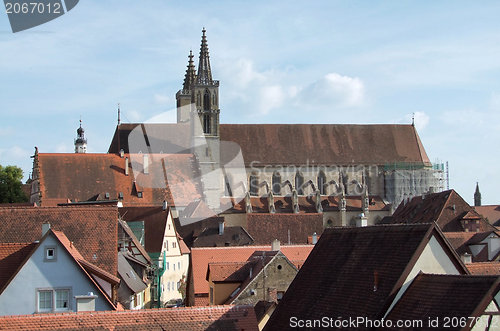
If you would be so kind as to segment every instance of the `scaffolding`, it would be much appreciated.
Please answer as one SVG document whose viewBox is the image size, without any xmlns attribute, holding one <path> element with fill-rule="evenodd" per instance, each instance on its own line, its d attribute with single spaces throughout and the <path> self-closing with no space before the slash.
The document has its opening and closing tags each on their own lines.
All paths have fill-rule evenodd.
<svg viewBox="0 0 500 331">
<path fill-rule="evenodd" d="M 420 163 L 394 163 L 386 164 L 384 174 L 385 198 L 389 203 L 393 203 L 395 209 L 403 200 L 432 192 L 440 192 L 444 190 L 445 178 L 445 165 L 439 161 L 431 165 L 427 165 Z"/>
</svg>

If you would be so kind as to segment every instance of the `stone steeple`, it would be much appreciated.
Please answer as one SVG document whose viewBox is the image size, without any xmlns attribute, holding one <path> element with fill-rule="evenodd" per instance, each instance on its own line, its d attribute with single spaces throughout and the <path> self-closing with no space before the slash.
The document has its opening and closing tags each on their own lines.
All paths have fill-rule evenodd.
<svg viewBox="0 0 500 331">
<path fill-rule="evenodd" d="M 75 146 L 75 153 L 86 153 L 87 143 L 87 139 L 85 139 L 84 134 L 84 130 L 82 127 L 82 121 L 80 118 L 80 126 L 77 130 L 77 137 L 74 142 Z"/>
<path fill-rule="evenodd" d="M 196 71 L 193 59 L 193 55 L 191 50 L 189 56 L 189 60 L 187 68 L 183 85 L 183 92 L 188 93 L 190 92 L 188 92 L 192 87 L 196 80 Z"/>
<path fill-rule="evenodd" d="M 203 28 L 202 33 L 202 39 L 201 43 L 199 59 L 198 72 L 196 79 L 196 85 L 211 85 L 213 84 L 211 71 L 207 39 L 205 34 L 206 32 L 205 28 Z"/>
<path fill-rule="evenodd" d="M 481 206 L 481 194 L 479 189 L 478 182 L 476 184 L 476 189 L 474 195 L 474 206 Z"/>
</svg>

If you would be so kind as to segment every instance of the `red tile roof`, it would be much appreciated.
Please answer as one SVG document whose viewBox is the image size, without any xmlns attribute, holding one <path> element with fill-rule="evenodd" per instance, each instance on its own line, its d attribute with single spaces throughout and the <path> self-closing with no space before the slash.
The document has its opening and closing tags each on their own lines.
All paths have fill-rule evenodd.
<svg viewBox="0 0 500 331">
<path fill-rule="evenodd" d="M 222 262 L 244 262 L 256 251 L 270 251 L 272 246 L 251 246 L 229 247 L 201 248 L 192 248 L 191 252 L 194 289 L 195 294 L 209 293 L 208 281 L 206 279 L 207 268 L 209 263 Z M 282 253 L 293 263 L 300 267 L 308 257 L 314 246 L 312 245 L 292 245 L 288 246 L 282 245 L 281 248 Z"/>
<path fill-rule="evenodd" d="M 413 197 L 407 204 L 403 201 L 398 207 L 392 216 L 391 223 L 395 224 L 408 223 L 427 223 L 436 222 L 443 232 L 459 232 L 464 231 L 461 220 L 473 218 L 479 221 L 478 228 L 479 232 L 483 232 L 495 230 L 496 229 L 483 219 L 456 191 L 450 190 L 441 192 L 430 194 L 423 197 L 421 196 Z"/>
<path fill-rule="evenodd" d="M 470 250 L 466 244 L 475 234 L 476 233 L 470 232 L 446 232 L 442 233 L 444 234 L 446 238 L 450 243 L 457 253 L 457 254 L 462 255 L 465 253 L 471 253 Z"/>
<path fill-rule="evenodd" d="M 249 275 L 249 271 L 252 266 L 250 262 L 217 262 L 213 263 L 209 263 L 207 273 L 206 279 L 215 282 L 243 282 Z"/>
<path fill-rule="evenodd" d="M 86 201 L 92 199 L 105 200 L 105 194 L 109 192 L 109 199 L 119 199 L 119 193 L 123 193 L 123 206 L 139 205 L 160 206 L 165 199 L 172 205 L 184 206 L 202 195 L 200 183 L 196 180 L 198 176 L 193 155 L 189 154 L 149 154 L 149 175 L 142 174 L 142 154 L 126 154 L 130 161 L 129 176 L 125 175 L 125 159 L 115 154 L 80 154 L 76 153 L 68 154 L 52 154 L 38 153 L 38 167 L 35 171 L 34 177 L 40 181 L 40 202 L 41 206 L 67 202 L 66 199 L 73 199 L 77 201 Z M 137 194 L 137 185 L 143 189 L 143 197 L 139 198 Z M 168 188 L 164 173 L 168 174 Z M 140 169 L 136 176 L 133 169 Z"/>
<path fill-rule="evenodd" d="M 0 317 L 0 330 L 116 330 L 130 330 L 139 331 L 160 330 L 191 331 L 217 330 L 232 331 L 258 331 L 257 320 L 252 306 L 215 306 L 203 308 L 180 308 L 141 310 L 114 312 L 106 312 L 51 314 L 42 314 L 22 316 Z"/>
<path fill-rule="evenodd" d="M 37 245 L 37 243 L 16 244 L 17 243 L 0 243 L 0 293 L 2 293 L 6 285 L 7 285 L 11 278 L 23 264 L 28 256 L 33 252 Z"/>
<path fill-rule="evenodd" d="M 403 162 L 425 164 L 430 165 L 429 159 L 425 151 L 414 126 L 408 125 L 366 125 L 324 124 L 317 125 L 303 124 L 238 124 L 220 124 L 220 135 L 221 141 L 229 141 L 239 145 L 246 165 L 249 166 L 252 161 L 260 162 L 253 166 L 301 164 L 331 165 L 364 164 L 385 165 L 386 163 Z M 221 155 L 222 162 L 228 162 L 231 158 L 222 150 Z"/>
<path fill-rule="evenodd" d="M 25 242 L 32 242 L 42 237 L 42 226 L 43 222 L 49 222 L 53 230 L 62 231 L 82 254 L 85 260 L 90 261 L 97 266 L 114 275 L 117 273 L 117 248 L 118 218 L 117 207 L 103 206 L 85 206 L 83 207 L 50 207 L 0 208 L 0 242 L 8 243 Z"/>
<path fill-rule="evenodd" d="M 291 213 L 283 214 L 284 213 L 276 214 L 262 213 L 258 214 L 250 212 L 247 216 L 247 230 L 254 240 L 257 245 L 267 244 L 276 239 L 283 243 L 300 244 L 308 244 L 308 236 L 312 236 L 315 231 L 318 236 L 323 232 L 323 214 L 295 214 Z"/>
<path fill-rule="evenodd" d="M 495 261 L 497 262 L 481 262 L 466 264 L 466 266 L 472 275 L 493 275 L 500 276 L 500 262 Z"/>
<path fill-rule="evenodd" d="M 393 320 L 395 325 L 397 320 L 404 320 L 408 321 L 417 320 L 423 320 L 423 323 L 428 323 L 429 319 L 434 320 L 438 317 L 440 329 L 444 327 L 445 318 L 451 318 L 456 317 L 460 318 L 477 317 L 481 316 L 492 299 L 491 295 L 495 296 L 499 288 L 499 278 L 495 276 L 450 275 L 420 274 L 415 278 L 402 297 L 387 316 L 386 320 Z M 417 327 L 413 329 L 432 329 L 426 324 L 422 324 L 423 328 Z"/>
</svg>

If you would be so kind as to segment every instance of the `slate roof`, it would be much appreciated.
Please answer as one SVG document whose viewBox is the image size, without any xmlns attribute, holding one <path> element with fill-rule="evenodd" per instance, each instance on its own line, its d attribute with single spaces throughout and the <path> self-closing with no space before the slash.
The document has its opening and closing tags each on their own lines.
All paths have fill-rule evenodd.
<svg viewBox="0 0 500 331">
<path fill-rule="evenodd" d="M 37 243 L 27 243 L 23 244 L 9 243 L 0 243 L 0 293 L 2 293 L 5 287 L 10 279 L 23 264 L 27 257 L 33 252 L 37 245 Z"/>
<path fill-rule="evenodd" d="M 206 279 L 207 270 L 209 263 L 223 262 L 227 263 L 232 262 L 246 262 L 251 255 L 256 251 L 271 251 L 271 245 L 266 246 L 250 246 L 228 247 L 200 248 L 192 248 L 191 253 L 194 290 L 195 294 L 209 293 L 208 281 Z M 313 245 L 288 245 L 290 246 L 281 245 L 281 251 L 298 269 L 302 266 L 313 248 Z"/>
<path fill-rule="evenodd" d="M 180 218 L 175 218 L 174 221 L 176 229 L 188 247 L 193 247 L 193 244 L 196 239 L 205 229 L 210 228 L 218 228 L 220 222 L 224 222 L 224 217 L 211 217 L 209 218 L 196 219 Z M 186 225 L 185 220 L 187 223 Z"/>
<path fill-rule="evenodd" d="M 496 226 L 500 226 L 500 205 L 485 205 L 483 206 L 478 206 L 474 207 L 476 211 L 486 219 L 491 224 Z"/>
<path fill-rule="evenodd" d="M 493 275 L 500 276 L 500 262 L 496 261 L 497 262 L 481 262 L 466 264 L 467 267 L 471 274 L 476 275 Z"/>
<path fill-rule="evenodd" d="M 147 288 L 147 285 L 143 282 L 142 278 L 137 274 L 131 266 L 128 261 L 120 251 L 118 254 L 118 272 L 122 279 L 133 293 L 137 293 Z"/>
<path fill-rule="evenodd" d="M 137 331 L 156 330 L 197 331 L 213 330 L 236 331 L 259 331 L 253 306 L 213 306 L 215 307 L 195 308 L 155 309 L 114 312 L 71 313 L 59 314 L 42 314 L 22 316 L 0 317 L 0 330 L 83 330 L 87 331 L 94 330 L 111 330 L 118 331 L 133 330 Z"/>
<path fill-rule="evenodd" d="M 424 196 L 413 197 L 409 202 L 402 202 L 395 211 L 390 222 L 393 224 L 410 223 L 430 223 L 435 222 L 443 232 L 460 232 L 465 230 L 459 221 L 468 218 L 474 218 L 474 220 L 479 220 L 479 232 L 492 231 L 496 229 L 487 222 L 454 190 L 449 190 L 431 194 Z"/>
<path fill-rule="evenodd" d="M 315 231 L 318 236 L 323 232 L 323 214 L 295 214 L 291 213 L 287 214 L 259 214 L 249 213 L 247 216 L 247 230 L 254 239 L 256 245 L 261 245 L 269 243 L 276 239 L 284 243 L 290 242 L 292 244 L 308 244 L 308 236 L 312 236 Z"/>
<path fill-rule="evenodd" d="M 493 298 L 488 295 L 495 295 L 499 288 L 499 276 L 447 275 L 419 274 L 413 281 L 402 297 L 396 304 L 386 318 L 394 321 L 401 320 L 411 320 L 424 319 L 424 323 L 428 323 L 428 317 L 432 320 L 438 317 L 440 322 L 440 328 L 444 329 L 443 323 L 445 317 L 451 318 L 456 317 L 460 318 L 465 317 L 479 317 Z M 459 330 L 460 328 L 449 328 Z M 429 326 L 424 325 L 424 329 Z"/>
<path fill-rule="evenodd" d="M 250 166 L 251 162 L 255 161 L 260 162 L 256 166 L 275 165 L 304 164 L 308 161 L 317 165 L 345 165 L 352 164 L 359 165 L 364 164 L 383 165 L 387 163 L 404 162 L 430 165 L 429 159 L 414 126 L 408 125 L 359 125 L 337 124 L 220 124 L 220 140 L 236 143 L 240 146 L 246 166 Z M 221 156 L 221 161 L 226 164 L 230 159 L 223 149 Z"/>
<path fill-rule="evenodd" d="M 283 297 L 264 330 L 286 330 L 291 329 L 289 322 L 291 316 L 301 319 L 320 319 L 324 316 L 348 318 L 366 317 L 373 319 L 387 306 L 410 272 L 410 265 L 416 262 L 417 252 L 423 250 L 432 233 L 439 233 L 433 224 L 413 224 L 409 225 L 384 225 L 364 227 L 338 228 L 329 228 L 324 231 L 308 258 Z M 457 261 L 457 269 L 461 263 Z"/>
<path fill-rule="evenodd" d="M 118 218 L 117 207 L 103 206 L 82 206 L 80 207 L 44 207 L 6 208 L 0 207 L 0 242 L 7 243 L 32 242 L 42 237 L 42 225 L 45 221 L 50 223 L 52 229 L 62 231 L 74 244 L 86 260 L 114 275 L 117 275 L 117 248 Z"/>
<path fill-rule="evenodd" d="M 142 154 L 127 154 L 122 158 L 116 154 L 83 154 L 73 153 L 69 154 L 57 153 L 52 154 L 38 153 L 38 167 L 35 171 L 40 182 L 39 187 L 41 193 L 40 204 L 44 206 L 67 202 L 67 199 L 79 201 L 98 200 L 105 201 L 105 195 L 109 192 L 109 200 L 119 199 L 119 194 L 123 193 L 123 206 L 161 206 L 165 200 L 171 205 L 185 206 L 190 202 L 202 196 L 201 185 L 197 179 L 198 175 L 195 164 L 194 156 L 190 154 L 169 155 L 165 154 L 149 154 L 149 174 L 145 175 L 142 171 L 143 167 Z M 129 157 L 129 176 L 125 175 L 125 157 Z M 143 190 L 141 199 L 137 193 L 138 188 Z M 134 175 L 133 169 L 138 169 L 137 176 Z M 168 185 L 163 174 L 167 173 Z"/>
</svg>

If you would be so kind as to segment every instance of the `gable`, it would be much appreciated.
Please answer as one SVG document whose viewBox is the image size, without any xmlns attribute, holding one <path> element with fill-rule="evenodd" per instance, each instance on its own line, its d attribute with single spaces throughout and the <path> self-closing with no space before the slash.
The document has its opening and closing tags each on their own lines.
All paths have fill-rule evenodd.
<svg viewBox="0 0 500 331">
<path fill-rule="evenodd" d="M 34 207 L 16 208 L 0 207 L 0 221 L 2 225 L 0 229 L 0 242 L 8 243 L 31 242 L 38 240 L 42 237 L 42 226 L 43 222 L 49 222 L 54 230 L 63 231 L 80 251 L 85 260 L 91 261 L 97 266 L 112 274 L 116 274 L 117 268 L 117 240 L 118 226 L 117 207 L 101 206 L 86 206 L 82 207 Z"/>
</svg>

